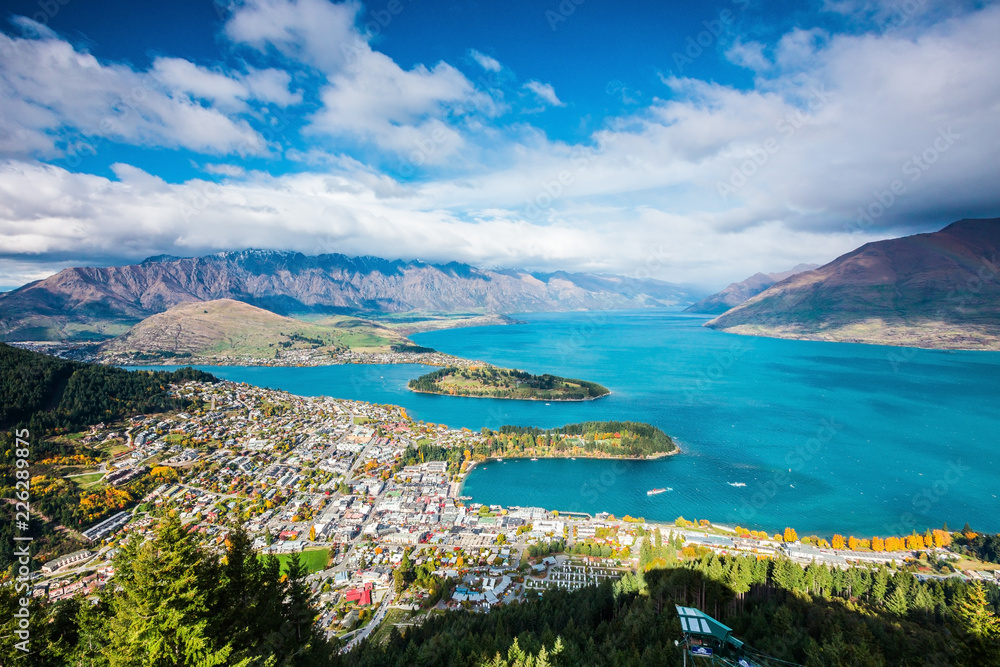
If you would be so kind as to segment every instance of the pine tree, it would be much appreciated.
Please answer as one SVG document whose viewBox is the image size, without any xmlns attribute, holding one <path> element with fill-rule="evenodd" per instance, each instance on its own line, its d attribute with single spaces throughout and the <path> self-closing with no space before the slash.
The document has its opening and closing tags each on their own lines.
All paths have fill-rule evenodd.
<svg viewBox="0 0 1000 667">
<path fill-rule="evenodd" d="M 290 656 L 290 664 L 306 664 L 317 657 L 313 654 L 319 652 L 323 647 L 323 643 L 319 637 L 314 624 L 316 614 L 311 605 L 311 593 L 308 581 L 306 579 L 308 572 L 296 553 L 289 559 L 286 571 L 285 598 L 282 610 L 283 625 L 282 633 L 288 640 L 286 655 Z"/>
<path fill-rule="evenodd" d="M 927 613 L 932 612 L 934 608 L 934 600 L 927 586 L 925 585 L 918 585 L 915 589 L 911 605 L 912 609 Z"/>
<path fill-rule="evenodd" d="M 976 581 L 972 585 L 963 601 L 959 605 L 957 609 L 957 615 L 961 620 L 965 631 L 977 638 L 983 640 L 996 638 L 1000 639 L 1000 619 L 991 611 L 984 588 L 980 582 Z"/>
<path fill-rule="evenodd" d="M 880 603 L 884 601 L 887 590 L 889 577 L 888 572 L 884 565 L 880 565 L 876 571 L 872 579 L 871 590 L 871 594 L 875 601 Z"/>
<path fill-rule="evenodd" d="M 904 588 L 897 586 L 886 601 L 886 607 L 889 611 L 898 616 L 904 616 L 908 610 L 908 602 L 906 592 Z"/>
<path fill-rule="evenodd" d="M 108 642 L 107 625 L 107 607 L 102 603 L 92 606 L 89 602 L 85 602 L 79 606 L 76 613 L 77 639 L 69 660 L 70 664 L 93 666 L 107 664 L 101 652 Z"/>
<path fill-rule="evenodd" d="M 210 635 L 208 605 L 211 578 L 215 566 L 197 546 L 193 538 L 181 525 L 173 513 L 160 524 L 153 539 L 140 545 L 130 545 L 116 561 L 116 581 L 122 590 L 113 598 L 111 608 L 113 615 L 109 624 L 109 642 L 104 653 L 112 667 L 138 665 L 177 665 L 198 664 L 207 667 L 230 664 L 231 644 L 218 642 Z"/>
<path fill-rule="evenodd" d="M 644 536 L 640 548 L 639 569 L 642 570 L 650 563 L 653 558 L 652 554 L 652 550 L 648 536 Z"/>
</svg>

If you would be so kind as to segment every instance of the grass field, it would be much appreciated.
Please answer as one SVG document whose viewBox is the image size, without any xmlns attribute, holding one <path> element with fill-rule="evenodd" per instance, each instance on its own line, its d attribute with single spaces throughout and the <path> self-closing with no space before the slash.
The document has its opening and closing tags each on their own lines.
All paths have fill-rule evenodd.
<svg viewBox="0 0 1000 667">
<path fill-rule="evenodd" d="M 329 559 L 330 549 L 308 549 L 299 554 L 300 560 L 305 566 L 309 573 L 316 572 L 325 568 Z M 288 562 L 291 557 L 291 554 L 280 554 L 276 556 L 281 564 L 282 572 L 286 571 Z"/>
<path fill-rule="evenodd" d="M 95 485 L 104 477 L 104 473 L 98 472 L 94 473 L 86 474 L 74 476 L 69 478 L 71 481 L 82 489 L 85 489 Z"/>
</svg>

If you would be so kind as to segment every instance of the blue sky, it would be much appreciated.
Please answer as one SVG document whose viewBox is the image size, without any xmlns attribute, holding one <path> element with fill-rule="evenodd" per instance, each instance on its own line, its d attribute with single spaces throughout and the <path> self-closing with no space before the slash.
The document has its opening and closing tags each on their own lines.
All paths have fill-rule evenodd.
<svg viewBox="0 0 1000 667">
<path fill-rule="evenodd" d="M 1000 109 L 1000 9 L 993 3 L 922 0 L 828 0 L 810 3 L 737 0 L 697 3 L 580 0 L 484 2 L 265 0 L 152 3 L 9 0 L 0 38 L 0 284 L 17 285 L 71 265 L 128 263 L 155 254 L 192 255 L 251 246 L 518 267 L 645 275 L 717 288 L 757 271 L 780 271 L 800 262 L 825 262 L 869 240 L 938 228 L 957 218 L 998 215 Z"/>
</svg>

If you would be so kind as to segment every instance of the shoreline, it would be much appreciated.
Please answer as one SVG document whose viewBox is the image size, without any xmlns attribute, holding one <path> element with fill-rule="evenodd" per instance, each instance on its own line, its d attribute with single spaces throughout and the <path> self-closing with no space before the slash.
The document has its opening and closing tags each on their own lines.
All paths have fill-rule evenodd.
<svg viewBox="0 0 1000 667">
<path fill-rule="evenodd" d="M 161 361 L 139 360 L 119 361 L 99 360 L 95 362 L 102 365 L 123 367 L 146 366 L 201 366 L 224 367 L 273 368 L 307 368 L 331 366 L 368 365 L 421 365 L 445 367 L 451 364 L 437 363 L 419 360 L 395 361 L 360 361 L 317 363 L 256 364 L 244 362 L 222 363 L 217 360 L 203 360 Z"/>
<path fill-rule="evenodd" d="M 708 325 L 714 320 L 709 320 L 701 325 L 706 328 L 732 335 L 773 339 L 862 345 L 900 349 L 914 349 L 943 352 L 1000 352 L 1000 341 L 994 342 L 984 342 L 975 347 L 965 346 L 954 346 L 947 343 L 938 344 L 917 340 L 893 342 L 889 339 L 868 339 L 855 336 L 848 336 L 838 337 L 834 335 L 815 333 L 803 333 L 739 329 L 748 325 L 736 325 L 726 328 L 720 328 Z"/>
<path fill-rule="evenodd" d="M 334 360 L 310 363 L 289 361 L 285 363 L 254 363 L 255 360 L 231 360 L 186 358 L 170 360 L 106 359 L 99 359 L 93 362 L 101 365 L 121 367 L 150 366 L 180 367 L 189 366 L 264 368 L 311 368 L 333 366 L 372 365 L 423 365 L 433 367 L 470 366 L 482 363 L 477 361 L 456 357 L 451 357 L 446 360 L 413 358 L 407 359 L 384 360 L 378 359 Z"/>
<path fill-rule="evenodd" d="M 415 393 L 458 398 L 492 399 L 499 400 L 530 401 L 540 401 L 548 403 L 554 402 L 559 403 L 584 402 L 598 400 L 610 396 L 613 392 L 609 390 L 608 393 L 599 396 L 576 399 L 556 399 L 504 397 L 492 396 L 484 396 L 462 395 L 413 389 L 407 385 L 408 390 Z"/>
<path fill-rule="evenodd" d="M 452 498 L 456 499 L 460 496 L 468 477 L 477 466 L 491 461 L 496 462 L 503 459 L 522 460 L 530 460 L 534 458 L 541 460 L 571 460 L 575 459 L 598 460 L 649 461 L 664 459 L 682 453 L 680 446 L 675 443 L 675 449 L 669 452 L 660 452 L 644 457 L 600 456 L 577 455 L 573 456 L 539 456 L 533 457 L 527 456 L 489 457 L 483 461 L 470 461 L 464 472 L 460 473 L 461 479 L 456 482 L 451 482 L 452 488 Z"/>
</svg>

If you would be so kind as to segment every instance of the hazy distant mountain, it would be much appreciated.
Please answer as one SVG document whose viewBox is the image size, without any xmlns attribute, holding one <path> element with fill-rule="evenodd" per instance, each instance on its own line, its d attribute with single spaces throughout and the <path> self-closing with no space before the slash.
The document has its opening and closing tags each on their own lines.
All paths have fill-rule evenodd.
<svg viewBox="0 0 1000 667">
<path fill-rule="evenodd" d="M 940 231 L 867 244 L 815 270 L 789 277 L 706 324 L 710 327 L 736 333 L 781 337 L 861 342 L 956 349 L 1000 349 L 1000 218 L 958 221 Z"/>
<path fill-rule="evenodd" d="M 181 303 L 229 298 L 282 314 L 307 313 L 391 313 L 417 310 L 443 312 L 517 312 L 685 305 L 697 297 L 690 288 L 655 280 L 635 280 L 623 277 L 559 272 L 548 274 L 511 270 L 483 270 L 458 262 L 441 265 L 366 257 L 353 258 L 338 254 L 307 256 L 300 253 L 248 249 L 194 258 L 154 257 L 135 265 L 100 268 L 72 268 L 0 296 L 0 338 L 7 340 L 37 340 L 103 338 L 120 334 L 139 320 Z"/>
<path fill-rule="evenodd" d="M 819 265 L 801 263 L 787 271 L 765 274 L 759 272 L 740 282 L 732 283 L 721 291 L 705 298 L 686 308 L 684 312 L 707 313 L 722 313 L 744 302 L 780 281 L 798 273 L 818 268 Z"/>
</svg>

